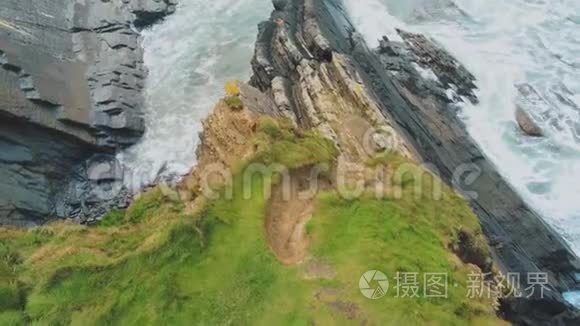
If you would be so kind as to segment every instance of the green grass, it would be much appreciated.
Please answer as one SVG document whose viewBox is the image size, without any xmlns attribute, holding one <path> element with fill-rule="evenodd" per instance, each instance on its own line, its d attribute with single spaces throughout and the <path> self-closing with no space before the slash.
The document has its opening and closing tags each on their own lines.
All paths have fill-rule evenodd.
<svg viewBox="0 0 580 326">
<path fill-rule="evenodd" d="M 234 95 L 236 96 L 229 96 L 224 99 L 224 100 L 226 104 L 231 110 L 238 111 L 242 110 L 244 108 L 244 104 L 242 100 L 238 97 L 240 96 Z"/>
<path fill-rule="evenodd" d="M 330 164 L 335 161 L 338 154 L 336 147 L 332 142 L 313 131 L 309 131 L 295 128 L 292 127 L 289 121 L 281 120 L 276 120 L 269 118 L 264 118 L 259 122 L 258 129 L 258 133 L 256 140 L 257 152 L 253 161 L 269 164 L 280 164 L 289 169 L 295 169 L 306 166 L 325 163 Z"/>
<path fill-rule="evenodd" d="M 321 196 L 317 215 L 313 218 L 312 233 L 315 239 L 311 252 L 318 257 L 324 257 L 337 271 L 337 282 L 352 291 L 351 298 L 367 311 L 369 315 L 375 316 L 378 323 L 385 325 L 414 324 L 460 325 L 467 322 L 484 321 L 491 321 L 495 318 L 489 306 L 482 302 L 466 300 L 467 295 L 466 282 L 466 268 L 455 264 L 447 248 L 455 229 L 463 224 L 462 217 L 471 218 L 466 206 L 447 207 L 440 203 L 423 200 L 410 207 L 404 201 L 377 200 L 370 197 L 350 201 L 341 198 L 334 193 L 326 193 Z M 422 290 L 424 273 L 446 273 L 449 278 L 449 297 L 433 299 L 419 298 L 396 298 L 396 291 L 393 287 L 385 298 L 375 301 L 367 300 L 357 295 L 358 288 L 349 285 L 356 275 L 362 275 L 365 271 L 377 269 L 385 273 L 394 287 L 397 272 L 419 272 L 419 283 Z M 445 220 L 446 224 L 442 227 L 438 220 Z"/>
<path fill-rule="evenodd" d="M 315 260 L 323 262 L 337 273 L 333 280 L 304 278 L 305 266 L 283 266 L 275 258 L 267 244 L 264 228 L 264 219 L 267 202 L 263 195 L 262 177 L 255 174 L 249 201 L 242 196 L 242 177 L 234 177 L 233 198 L 212 201 L 197 215 L 184 214 L 182 204 L 158 188 L 143 195 L 126 211 L 113 211 L 95 228 L 62 223 L 29 230 L 0 229 L 0 325 L 273 325 L 345 325 L 362 323 L 381 325 L 419 324 L 442 325 L 492 324 L 498 322 L 487 302 L 465 299 L 466 266 L 454 261 L 448 249 L 461 228 L 476 236 L 480 233 L 477 221 L 463 200 L 446 189 L 442 202 L 406 196 L 400 200 L 379 200 L 365 197 L 354 200 L 341 199 L 333 190 L 320 194 L 315 213 L 307 228 L 312 240 L 310 251 Z M 293 168 L 334 161 L 337 153 L 330 142 L 313 133 L 296 130 L 281 122 L 266 120 L 260 124 L 255 161 L 285 164 Z M 386 297 L 376 301 L 367 300 L 359 293 L 358 282 L 362 272 L 377 268 L 393 278 L 395 271 L 446 272 L 457 286 L 450 288 L 449 299 L 399 299 L 392 296 L 392 289 Z M 348 304 L 355 310 L 355 319 L 346 312 Z M 403 191 L 411 191 L 412 182 Z"/>
</svg>

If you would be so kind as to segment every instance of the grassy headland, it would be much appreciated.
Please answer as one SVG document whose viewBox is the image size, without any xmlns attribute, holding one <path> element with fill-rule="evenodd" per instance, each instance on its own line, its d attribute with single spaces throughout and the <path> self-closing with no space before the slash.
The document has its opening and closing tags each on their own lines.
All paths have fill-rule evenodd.
<svg viewBox="0 0 580 326">
<path fill-rule="evenodd" d="M 307 228 L 310 241 L 308 262 L 290 266 L 279 263 L 267 242 L 264 225 L 268 200 L 263 194 L 263 182 L 278 183 L 255 174 L 251 189 L 251 199 L 243 198 L 241 172 L 248 163 L 282 164 L 293 170 L 325 162 L 332 164 L 338 154 L 332 143 L 313 132 L 296 129 L 283 122 L 267 119 L 261 121 L 254 137 L 256 152 L 252 158 L 242 163 L 234 177 L 232 198 L 209 200 L 203 208 L 193 213 L 186 211 L 185 204 L 161 188 L 154 189 L 140 196 L 127 211 L 112 211 L 97 226 L 89 227 L 61 222 L 32 229 L 0 229 L 0 325 L 263 325 L 343 325 L 364 323 L 374 325 L 426 324 L 433 325 L 480 325 L 501 324 L 489 299 L 468 299 L 467 294 L 467 274 L 477 267 L 462 262 L 451 250 L 461 232 L 472 235 L 475 240 L 482 236 L 478 222 L 464 200 L 445 187 L 440 201 L 426 196 L 418 198 L 411 193 L 416 190 L 412 181 L 404 180 L 399 184 L 404 195 L 400 198 L 375 198 L 367 193 L 355 199 L 344 199 L 332 188 L 320 191 L 315 200 L 315 209 Z M 397 298 L 393 278 L 397 272 L 419 272 L 418 287 L 423 289 L 423 273 L 446 273 L 449 285 L 447 298 Z M 373 269 L 383 271 L 392 285 L 384 299 L 370 300 L 361 295 L 358 285 L 362 273 Z M 393 168 L 405 161 L 394 156 L 386 156 L 371 163 Z"/>
</svg>

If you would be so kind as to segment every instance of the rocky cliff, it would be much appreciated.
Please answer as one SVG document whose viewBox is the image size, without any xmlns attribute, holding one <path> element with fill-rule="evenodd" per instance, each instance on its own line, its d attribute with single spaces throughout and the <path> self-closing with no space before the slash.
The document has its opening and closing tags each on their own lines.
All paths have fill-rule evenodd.
<svg viewBox="0 0 580 326">
<path fill-rule="evenodd" d="M 215 114 L 208 119 L 200 151 L 200 166 L 184 184 L 181 194 L 195 212 L 195 195 L 199 194 L 199 171 L 206 165 L 221 163 L 225 167 L 255 151 L 257 145 L 246 136 L 257 131 L 256 115 L 265 113 L 277 117 L 285 117 L 303 129 L 315 129 L 334 143 L 339 150 L 339 162 L 365 163 L 376 155 L 388 151 L 425 164 L 435 174 L 466 197 L 479 218 L 497 264 L 503 273 L 515 273 L 522 276 L 516 286 L 523 290 L 529 287 L 528 273 L 547 272 L 550 279 L 543 297 L 538 293 L 530 297 L 506 300 L 501 308 L 504 317 L 521 325 L 579 325 L 579 312 L 565 303 L 560 292 L 577 288 L 580 262 L 561 238 L 535 213 L 497 172 L 467 133 L 457 114 L 461 101 L 477 102 L 475 77 L 442 48 L 425 36 L 399 31 L 401 42 L 384 38 L 377 49 L 369 49 L 350 22 L 340 0 L 275 0 L 271 18 L 260 25 L 252 66 L 254 71 L 249 87 L 242 84 L 239 95 L 246 111 L 231 113 L 225 102 L 221 103 Z M 105 157 L 110 151 L 134 142 L 143 129 L 138 109 L 144 75 L 138 37 L 130 25 L 143 26 L 171 11 L 171 3 L 156 1 L 127 2 L 89 1 L 71 4 L 62 0 L 62 6 L 27 6 L 12 0 L 7 7 L 13 11 L 0 20 L 2 60 L 1 81 L 10 87 L 3 87 L 0 128 L 0 175 L 5 180 L 0 187 L 0 209 L 5 222 L 35 223 L 51 215 L 74 216 L 99 203 L 99 199 L 83 190 L 83 180 L 88 179 L 85 161 L 97 152 Z M 467 264 L 477 265 L 483 272 L 491 267 L 475 250 L 461 250 L 455 253 Z M 362 172 L 363 186 L 370 187 L 379 183 Z M 105 170 L 95 182 L 105 182 L 115 176 Z M 73 196 L 79 186 L 84 197 Z M 149 206 L 142 206 L 137 211 L 143 214 Z"/>
<path fill-rule="evenodd" d="M 86 192 L 87 168 L 83 162 L 95 154 L 108 155 L 137 141 L 145 129 L 141 109 L 143 102 L 142 91 L 147 72 L 143 64 L 143 51 L 137 29 L 151 24 L 175 10 L 175 2 L 171 0 L 141 0 L 137 1 L 119 0 L 77 0 L 34 1 L 4 0 L 0 14 L 0 171 L 3 181 L 0 185 L 0 224 L 37 224 L 55 216 L 87 218 L 100 212 L 91 212 L 91 205 L 100 201 Z"/>
<path fill-rule="evenodd" d="M 478 215 L 494 254 L 495 260 L 502 272 L 522 275 L 518 286 L 523 289 L 530 286 L 527 274 L 546 271 L 549 277 L 548 292 L 541 298 L 538 292 L 530 298 L 507 300 L 503 309 L 507 318 L 519 324 L 574 325 L 580 323 L 580 316 L 576 310 L 565 303 L 560 293 L 578 287 L 580 262 L 561 237 L 534 212 L 499 174 L 470 137 L 457 114 L 462 101 L 477 103 L 475 77 L 442 48 L 425 36 L 398 30 L 401 41 L 395 41 L 384 38 L 377 49 L 370 49 L 350 22 L 341 0 L 274 0 L 275 9 L 270 20 L 261 24 L 253 64 L 254 74 L 251 84 L 272 95 L 278 106 L 291 112 L 300 126 L 318 128 L 342 148 L 348 147 L 334 132 L 348 110 L 362 111 L 375 107 L 383 116 L 383 124 L 396 133 L 393 149 L 399 151 L 403 148 L 469 199 L 473 209 Z M 359 94 L 366 94 L 362 102 Z M 311 114 L 318 111 L 324 114 Z"/>
</svg>

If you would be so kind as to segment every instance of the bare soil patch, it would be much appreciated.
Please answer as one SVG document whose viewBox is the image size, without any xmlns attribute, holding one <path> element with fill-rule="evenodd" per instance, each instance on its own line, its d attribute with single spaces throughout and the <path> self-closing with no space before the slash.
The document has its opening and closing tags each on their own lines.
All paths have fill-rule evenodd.
<svg viewBox="0 0 580 326">
<path fill-rule="evenodd" d="M 311 184 L 317 182 L 319 188 L 323 188 L 329 185 L 322 180 L 313 180 L 316 176 L 312 177 L 311 168 L 304 168 L 290 173 L 290 178 L 285 181 L 283 180 L 272 189 L 272 195 L 267 206 L 265 226 L 268 243 L 279 261 L 286 265 L 293 265 L 301 263 L 305 260 L 306 254 L 310 239 L 306 231 L 306 224 L 311 218 L 315 208 L 315 201 L 317 189 L 312 189 Z"/>
</svg>

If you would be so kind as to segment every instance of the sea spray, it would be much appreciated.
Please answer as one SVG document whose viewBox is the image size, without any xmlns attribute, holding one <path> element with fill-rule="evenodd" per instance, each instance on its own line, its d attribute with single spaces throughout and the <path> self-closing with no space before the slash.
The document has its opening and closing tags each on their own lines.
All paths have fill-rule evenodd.
<svg viewBox="0 0 580 326">
<path fill-rule="evenodd" d="M 580 3 L 576 1 L 542 2 L 526 0 L 514 0 L 499 2 L 480 0 L 419 0 L 402 2 L 393 0 L 344 0 L 356 26 L 370 45 L 375 45 L 382 34 L 395 39 L 395 27 L 429 35 L 459 59 L 477 77 L 479 105 L 465 105 L 460 114 L 466 124 L 468 131 L 485 153 L 525 199 L 570 243 L 576 253 L 580 253 L 580 201 L 575 198 L 580 189 L 580 161 L 580 64 L 577 54 L 580 49 L 579 25 L 575 18 L 580 14 Z M 527 108 L 546 133 L 546 138 L 532 138 L 525 135 L 517 126 L 514 113 L 520 97 L 517 85 L 528 85 L 537 91 L 541 100 L 532 107 Z"/>
<path fill-rule="evenodd" d="M 233 79 L 248 80 L 251 72 L 250 62 L 257 31 L 257 24 L 268 17 L 272 9 L 270 1 L 262 0 L 219 0 L 213 1 L 191 0 L 179 0 L 180 4 L 175 14 L 167 18 L 165 22 L 144 31 L 145 64 L 150 72 L 145 87 L 146 104 L 145 108 L 146 132 L 141 142 L 132 148 L 120 154 L 119 158 L 125 167 L 125 183 L 134 192 L 159 180 L 174 180 L 189 172 L 195 163 L 195 150 L 199 142 L 198 134 L 201 130 L 201 122 L 208 114 L 222 94 L 223 86 L 226 81 Z"/>
</svg>

